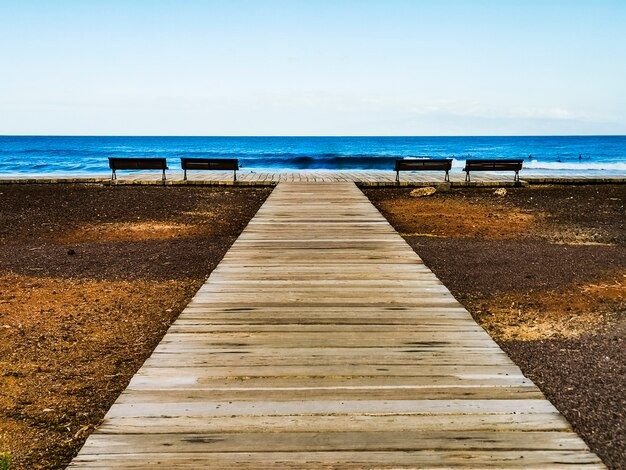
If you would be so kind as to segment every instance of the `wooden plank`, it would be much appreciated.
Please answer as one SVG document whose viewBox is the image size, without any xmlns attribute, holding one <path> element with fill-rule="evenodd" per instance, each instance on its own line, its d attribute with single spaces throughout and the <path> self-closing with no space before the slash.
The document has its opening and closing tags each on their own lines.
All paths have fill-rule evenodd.
<svg viewBox="0 0 626 470">
<path fill-rule="evenodd" d="M 440 331 L 420 332 L 402 331 L 386 332 L 378 331 L 368 332 L 364 331 L 348 332 L 326 331 L 323 336 L 318 332 L 310 332 L 292 331 L 288 336 L 281 332 L 210 332 L 206 333 L 195 330 L 190 332 L 170 332 L 161 344 L 178 343 L 215 346 L 222 345 L 239 347 L 245 346 L 289 348 L 302 348 L 333 347 L 337 348 L 398 347 L 412 348 L 413 347 L 446 346 L 452 349 L 457 346 L 464 347 L 476 347 L 497 349 L 484 331 Z"/>
<path fill-rule="evenodd" d="M 355 389 L 370 390 L 397 389 L 403 388 L 418 392 L 424 389 L 464 388 L 529 387 L 536 388 L 533 383 L 522 375 L 496 376 L 490 377 L 486 375 L 474 376 L 437 376 L 427 375 L 406 377 L 398 384 L 389 385 L 394 376 L 323 376 L 315 378 L 311 376 L 239 377 L 216 378 L 185 371 L 178 375 L 169 374 L 172 380 L 163 380 L 167 376 L 161 373 L 161 368 L 150 367 L 142 373 L 135 375 L 128 386 L 129 390 L 161 390 L 171 389 L 180 390 L 185 389 L 187 385 L 192 385 L 196 388 L 204 390 L 233 390 L 237 389 L 252 390 L 272 389 L 277 390 L 317 390 L 322 389 L 351 390 Z"/>
<path fill-rule="evenodd" d="M 461 365 L 470 362 L 474 365 L 488 366 L 510 364 L 508 357 L 502 353 L 496 355 L 491 354 L 491 350 L 479 350 L 472 353 L 460 351 L 456 353 L 446 354 L 435 354 L 426 350 L 412 353 L 392 352 L 385 352 L 385 348 L 363 348 L 358 352 L 353 349 L 345 348 L 339 353 L 325 351 L 300 350 L 285 348 L 257 352 L 253 350 L 222 350 L 181 345 L 160 344 L 156 349 L 157 353 L 184 354 L 202 354 L 211 359 L 208 365 L 233 366 L 237 365 L 248 366 L 261 366 L 265 365 L 284 366 L 305 366 L 328 365 L 365 365 L 370 364 L 382 367 L 396 365 Z M 294 351 L 298 351 L 299 355 L 292 355 Z M 183 363 L 184 359 L 180 357 L 179 362 Z"/>
<path fill-rule="evenodd" d="M 543 395 L 536 387 L 522 386 L 468 386 L 464 387 L 438 386 L 424 387 L 399 385 L 376 387 L 301 387 L 285 388 L 261 387 L 257 388 L 237 387 L 226 389 L 208 389 L 205 384 L 194 382 L 197 377 L 174 377 L 171 381 L 161 377 L 157 380 L 146 380 L 139 386 L 133 386 L 128 389 L 134 393 L 119 398 L 117 404 L 159 403 L 161 407 L 168 403 L 178 403 L 192 400 L 201 403 L 206 401 L 251 402 L 270 400 L 288 402 L 300 402 L 306 400 L 369 400 L 374 393 L 380 400 L 435 400 L 439 401 L 460 399 L 485 400 L 499 400 L 544 399 Z M 147 387 L 151 390 L 139 390 Z"/>
<path fill-rule="evenodd" d="M 511 414 L 524 413 L 555 413 L 555 408 L 546 399 L 504 399 L 474 400 L 470 399 L 418 400 L 330 400 L 278 401 L 265 400 L 252 402 L 202 401 L 181 401 L 174 403 L 149 403 L 129 404 L 115 402 L 105 417 L 111 419 L 121 417 L 198 416 L 268 415 L 319 414 L 437 414 L 449 414 L 453 415 L 507 413 Z"/>
<path fill-rule="evenodd" d="M 509 431 L 505 433 L 478 431 L 427 431 L 391 431 L 377 432 L 361 431 L 355 432 L 347 432 L 270 433 L 264 432 L 193 434 L 155 434 L 146 439 L 143 435 L 133 434 L 95 434 L 83 448 L 83 455 L 97 454 L 104 450 L 108 453 L 153 453 L 162 451 L 166 448 L 175 448 L 177 452 L 194 452 L 209 448 L 215 452 L 313 452 L 336 451 L 403 451 L 426 450 L 526 450 L 549 451 L 586 450 L 585 444 L 572 432 L 534 431 Z"/>
<path fill-rule="evenodd" d="M 479 377 L 490 378 L 496 376 L 517 376 L 522 374 L 519 368 L 511 363 L 500 365 L 466 365 L 450 364 L 402 365 L 374 364 L 375 360 L 365 364 L 353 364 L 345 361 L 336 365 L 326 363 L 310 365 L 278 365 L 273 363 L 262 365 L 248 365 L 237 363 L 231 366 L 218 365 L 204 354 L 180 354 L 155 353 L 145 363 L 146 367 L 150 367 L 154 373 L 163 368 L 175 367 L 180 370 L 181 378 L 185 376 L 187 367 L 204 366 L 203 376 L 207 379 L 216 377 L 223 378 L 268 377 L 286 376 L 307 377 L 317 378 L 325 376 L 342 377 L 365 376 L 413 377 L 422 376 L 432 377 L 453 375 L 461 377 Z M 145 369 L 141 370 L 132 380 L 142 376 Z"/>
<path fill-rule="evenodd" d="M 522 414 L 514 417 L 509 414 L 493 414 L 467 415 L 460 419 L 455 415 L 308 415 L 256 416 L 238 415 L 214 418 L 208 417 L 186 417 L 123 418 L 113 421 L 107 421 L 99 428 L 100 432 L 107 434 L 143 434 L 147 428 L 153 433 L 188 433 L 247 432 L 335 432 L 362 431 L 371 432 L 390 431 L 394 432 L 409 431 L 498 431 L 569 431 L 569 423 L 557 412 L 551 413 Z"/>
<path fill-rule="evenodd" d="M 323 333 L 327 334 L 345 332 L 356 334 L 362 333 L 367 334 L 393 333 L 409 335 L 417 333 L 466 333 L 470 334 L 475 333 L 487 334 L 478 325 L 467 322 L 457 322 L 433 324 L 420 324 L 412 325 L 402 324 L 398 325 L 390 324 L 353 324 L 349 325 L 341 324 L 308 324 L 292 323 L 270 324 L 256 324 L 252 322 L 246 324 L 214 323 L 198 320 L 183 320 L 169 328 L 169 333 L 202 333 L 206 334 L 227 333 L 238 333 L 243 332 L 252 334 L 264 332 L 279 333 L 283 335 L 287 333 Z"/>
<path fill-rule="evenodd" d="M 348 297 L 344 298 L 336 297 L 302 298 L 295 295 L 291 295 L 286 299 L 290 305 L 298 308 L 303 307 L 313 307 L 318 308 L 333 306 L 349 309 L 367 306 L 377 306 L 381 308 L 390 307 L 456 307 L 460 305 L 455 299 L 444 297 L 431 297 L 423 299 L 417 299 L 413 298 L 403 300 L 390 298 L 384 299 L 378 299 L 372 298 L 368 300 L 356 297 Z M 221 299 L 198 301 L 191 301 L 189 306 L 196 307 L 227 307 L 240 308 L 250 306 L 259 307 L 276 308 L 284 306 L 285 302 L 278 302 L 273 298 L 258 299 L 255 301 L 254 297 L 250 296 L 245 299 L 239 299 L 236 301 L 231 298 L 221 298 Z"/>
<path fill-rule="evenodd" d="M 493 468 L 514 468 L 543 470 L 548 469 L 569 469 L 573 468 L 598 469 L 606 469 L 594 455 L 577 450 L 571 451 L 500 451 L 496 450 L 482 451 L 450 451 L 442 450 L 369 452 L 365 451 L 301 452 L 232 452 L 224 453 L 210 452 L 180 453 L 163 451 L 156 453 L 144 453 L 79 455 L 68 468 L 105 468 L 152 469 L 156 466 L 175 469 L 189 469 L 206 468 L 207 463 L 213 468 L 229 468 L 246 470 L 271 469 L 286 470 L 332 468 L 359 470 L 366 468 L 387 469 L 448 468 L 472 468 L 476 469 Z"/>
</svg>

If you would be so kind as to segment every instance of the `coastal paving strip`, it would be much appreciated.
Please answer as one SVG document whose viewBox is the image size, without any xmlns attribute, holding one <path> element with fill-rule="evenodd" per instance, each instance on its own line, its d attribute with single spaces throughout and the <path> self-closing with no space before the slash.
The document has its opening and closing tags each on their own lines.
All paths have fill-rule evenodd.
<svg viewBox="0 0 626 470">
<path fill-rule="evenodd" d="M 469 315 L 353 183 L 319 184 L 280 183 L 109 411 L 100 427 L 92 434 L 69 468 L 151 468 L 159 464 L 167 468 L 487 468 L 605 468 L 558 412 Z"/>
<path fill-rule="evenodd" d="M 443 172 L 402 172 L 400 183 L 395 182 L 395 172 L 378 170 L 278 170 L 274 172 L 260 171 L 239 171 L 237 182 L 233 182 L 232 172 L 224 171 L 210 171 L 189 173 L 188 180 L 183 180 L 182 171 L 169 171 L 165 185 L 237 185 L 241 186 L 274 185 L 281 182 L 314 183 L 329 183 L 354 182 L 364 186 L 420 186 L 436 184 L 445 184 Z M 51 177 L 0 177 L 0 184 L 39 183 L 89 183 L 125 185 L 130 184 L 141 184 L 162 185 L 161 173 L 130 172 L 120 174 L 115 182 L 111 182 L 110 177 L 89 177 L 68 175 Z M 522 172 L 520 185 L 537 184 L 626 184 L 626 174 L 616 175 L 563 174 L 559 173 L 525 175 Z M 516 186 L 512 174 L 483 172 L 472 174 L 472 181 L 467 183 L 463 173 L 455 172 L 450 174 L 450 184 L 457 187 L 472 186 Z"/>
</svg>

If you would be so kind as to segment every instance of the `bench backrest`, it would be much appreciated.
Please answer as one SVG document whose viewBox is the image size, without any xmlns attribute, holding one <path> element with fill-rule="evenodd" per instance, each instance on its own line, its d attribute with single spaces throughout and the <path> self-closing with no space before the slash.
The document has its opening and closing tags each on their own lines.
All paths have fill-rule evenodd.
<svg viewBox="0 0 626 470">
<path fill-rule="evenodd" d="M 450 170 L 452 166 L 452 159 L 440 159 L 421 158 L 417 159 L 399 159 L 395 161 L 395 166 L 394 171 L 428 170 Z"/>
<path fill-rule="evenodd" d="M 146 170 L 151 169 L 166 170 L 167 168 L 166 158 L 131 158 L 109 157 L 109 165 L 111 170 Z"/>
<path fill-rule="evenodd" d="M 183 170 L 239 170 L 238 159 L 214 158 L 189 158 L 183 157 L 181 160 L 181 166 Z"/>
<path fill-rule="evenodd" d="M 523 159 L 468 159 L 465 163 L 464 171 L 470 171 L 505 170 L 518 171 L 522 169 Z"/>
</svg>

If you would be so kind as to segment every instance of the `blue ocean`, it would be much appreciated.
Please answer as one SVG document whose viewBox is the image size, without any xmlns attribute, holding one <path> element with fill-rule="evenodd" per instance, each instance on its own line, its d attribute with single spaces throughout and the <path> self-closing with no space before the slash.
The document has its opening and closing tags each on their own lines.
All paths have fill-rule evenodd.
<svg viewBox="0 0 626 470">
<path fill-rule="evenodd" d="M 238 158 L 243 171 L 282 170 L 392 170 L 395 159 L 407 157 L 438 157 L 453 158 L 455 167 L 460 168 L 466 158 L 525 158 L 524 172 L 618 175 L 626 175 L 626 136 L 448 137 L 113 137 L 53 136 L 0 136 L 0 176 L 87 175 L 108 175 L 108 157 L 166 157 L 171 170 L 179 168 L 179 157 L 211 157 Z"/>
</svg>

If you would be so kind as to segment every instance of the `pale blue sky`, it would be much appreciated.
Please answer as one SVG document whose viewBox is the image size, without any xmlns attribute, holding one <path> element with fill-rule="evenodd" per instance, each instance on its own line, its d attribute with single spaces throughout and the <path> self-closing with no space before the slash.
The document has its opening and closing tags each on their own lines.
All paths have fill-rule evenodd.
<svg viewBox="0 0 626 470">
<path fill-rule="evenodd" d="M 548 134 L 626 134 L 626 0 L 538 1 L 533 0 L 329 1 L 143 1 L 139 0 L 63 1 L 0 0 L 0 134 L 159 135 L 503 135 Z"/>
</svg>

